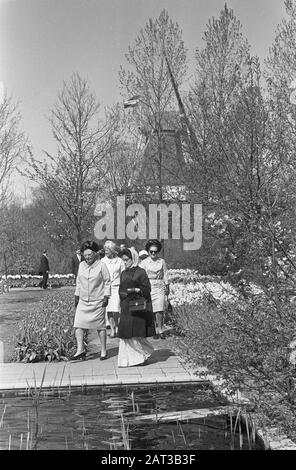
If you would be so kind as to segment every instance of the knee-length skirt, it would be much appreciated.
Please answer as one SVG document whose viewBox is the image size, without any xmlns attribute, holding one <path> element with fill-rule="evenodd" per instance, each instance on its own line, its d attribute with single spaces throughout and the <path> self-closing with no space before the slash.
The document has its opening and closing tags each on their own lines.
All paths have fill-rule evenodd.
<svg viewBox="0 0 296 470">
<path fill-rule="evenodd" d="M 151 287 L 151 294 L 152 306 L 153 312 L 157 312 L 164 311 L 165 309 L 165 284 L 163 280 L 150 279 Z"/>
<path fill-rule="evenodd" d="M 120 310 L 120 304 L 119 289 L 119 285 L 115 286 L 111 286 L 111 295 L 108 301 L 108 304 L 106 308 L 106 312 L 119 312 Z"/>
<path fill-rule="evenodd" d="M 80 298 L 77 306 L 76 311 L 74 322 L 74 327 L 76 328 L 101 330 L 106 329 L 105 312 L 105 307 L 102 307 L 103 299 L 92 301 L 86 301 Z"/>
</svg>

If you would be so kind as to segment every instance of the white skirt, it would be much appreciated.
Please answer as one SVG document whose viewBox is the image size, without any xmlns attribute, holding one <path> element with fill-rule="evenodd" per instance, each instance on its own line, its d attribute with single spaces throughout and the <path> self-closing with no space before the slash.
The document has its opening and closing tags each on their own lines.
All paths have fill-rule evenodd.
<svg viewBox="0 0 296 470">
<path fill-rule="evenodd" d="M 106 312 L 120 312 L 120 304 L 119 289 L 119 285 L 115 286 L 111 286 L 111 295 L 108 301 L 108 304 L 106 308 Z"/>
<path fill-rule="evenodd" d="M 152 306 L 153 312 L 157 312 L 164 311 L 165 309 L 165 284 L 163 280 L 150 279 L 151 287 L 151 294 Z"/>
<path fill-rule="evenodd" d="M 118 367 L 128 367 L 138 365 L 142 363 L 150 357 L 154 350 L 154 349 L 146 338 L 138 337 L 136 338 L 120 339 L 119 344 L 118 363 Z"/>
</svg>

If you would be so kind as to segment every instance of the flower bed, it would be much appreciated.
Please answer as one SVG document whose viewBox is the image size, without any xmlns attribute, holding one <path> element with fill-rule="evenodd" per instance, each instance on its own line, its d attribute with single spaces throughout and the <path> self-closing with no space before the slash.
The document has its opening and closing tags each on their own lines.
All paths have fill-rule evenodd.
<svg viewBox="0 0 296 470">
<path fill-rule="evenodd" d="M 208 276 L 200 275 L 197 270 L 185 269 L 168 269 L 169 282 L 175 284 L 175 283 L 190 284 L 200 282 L 220 282 L 220 277 L 216 276 Z M 7 275 L 7 282 L 11 288 L 16 288 L 37 287 L 42 277 L 38 275 Z M 74 284 L 74 274 L 49 274 L 49 286 L 66 286 Z M 5 279 L 5 276 L 2 276 L 2 279 Z"/>
<path fill-rule="evenodd" d="M 7 283 L 10 288 L 23 288 L 38 287 L 39 284 L 43 276 L 35 275 L 7 275 Z M 49 274 L 49 279 L 48 286 L 53 287 L 72 286 L 74 283 L 74 274 L 67 274 L 63 275 L 59 274 Z M 3 275 L 1 279 L 6 279 Z"/>
<path fill-rule="evenodd" d="M 192 282 L 184 284 L 179 282 L 171 283 L 170 292 L 170 301 L 173 307 L 174 306 L 186 304 L 194 304 L 201 300 L 205 296 L 213 296 L 216 300 L 223 301 L 235 300 L 238 296 L 237 292 L 229 283 L 217 282 Z"/>
<path fill-rule="evenodd" d="M 235 294 L 235 291 L 230 283 L 223 281 L 222 277 L 218 276 L 200 275 L 197 270 L 185 269 L 168 269 L 168 275 L 170 284 L 174 286 L 172 293 L 175 303 L 178 303 L 176 297 L 180 294 L 180 299 L 184 297 L 185 292 L 186 301 L 188 303 L 188 296 L 186 293 L 189 293 L 190 303 L 193 302 L 206 292 L 211 294 L 216 298 L 229 298 Z M 38 287 L 42 276 L 36 275 L 7 275 L 7 281 L 4 275 L 1 280 L 5 281 L 10 288 L 21 288 Z M 49 274 L 49 287 L 71 286 L 75 284 L 74 274 Z"/>
<path fill-rule="evenodd" d="M 61 291 L 52 291 L 44 294 L 42 301 L 32 307 L 32 311 L 22 323 L 16 337 L 16 344 L 14 360 L 20 362 L 32 362 L 60 360 L 66 360 L 67 356 L 71 355 L 75 349 L 75 344 L 73 324 L 75 311 L 73 297 L 73 289 Z"/>
<path fill-rule="evenodd" d="M 168 275 L 170 283 L 182 283 L 184 284 L 202 281 L 204 282 L 211 281 L 217 282 L 215 281 L 220 281 L 221 277 L 218 276 L 202 275 L 196 270 L 190 269 L 169 269 L 168 271 Z"/>
</svg>

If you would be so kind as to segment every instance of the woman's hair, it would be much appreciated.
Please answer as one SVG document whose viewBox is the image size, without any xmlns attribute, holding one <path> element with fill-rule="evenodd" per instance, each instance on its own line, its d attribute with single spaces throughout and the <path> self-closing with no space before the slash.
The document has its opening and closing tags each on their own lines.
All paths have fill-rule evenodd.
<svg viewBox="0 0 296 470">
<path fill-rule="evenodd" d="M 104 244 L 104 248 L 108 248 L 110 249 L 112 253 L 117 254 L 117 248 L 116 244 L 112 241 L 110 240 L 106 240 L 106 242 Z"/>
<path fill-rule="evenodd" d="M 101 259 L 105 256 L 105 252 L 103 248 L 101 249 L 99 249 L 98 254 L 99 259 Z"/>
<path fill-rule="evenodd" d="M 81 249 L 81 253 L 88 249 L 94 251 L 94 252 L 98 252 L 100 248 L 98 244 L 94 241 L 93 241 L 88 240 L 83 243 L 82 242 Z"/>
<path fill-rule="evenodd" d="M 119 256 L 121 259 L 123 255 L 124 257 L 124 255 L 128 257 L 128 258 L 132 260 L 133 259 L 132 254 L 133 253 L 129 250 L 131 249 L 125 248 L 119 252 Z"/>
<path fill-rule="evenodd" d="M 152 246 L 156 246 L 158 253 L 161 251 L 162 247 L 162 245 L 160 241 L 156 239 L 151 239 L 146 243 L 145 248 L 148 253 L 151 247 Z"/>
</svg>

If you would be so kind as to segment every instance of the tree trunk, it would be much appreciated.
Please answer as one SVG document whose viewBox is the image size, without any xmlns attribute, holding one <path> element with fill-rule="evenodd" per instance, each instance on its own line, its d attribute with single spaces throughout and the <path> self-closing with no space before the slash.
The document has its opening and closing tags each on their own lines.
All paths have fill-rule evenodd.
<svg viewBox="0 0 296 470">
<path fill-rule="evenodd" d="M 3 254 L 4 261 L 5 277 L 7 281 L 8 273 L 8 269 L 7 264 L 6 253 Z"/>
</svg>

